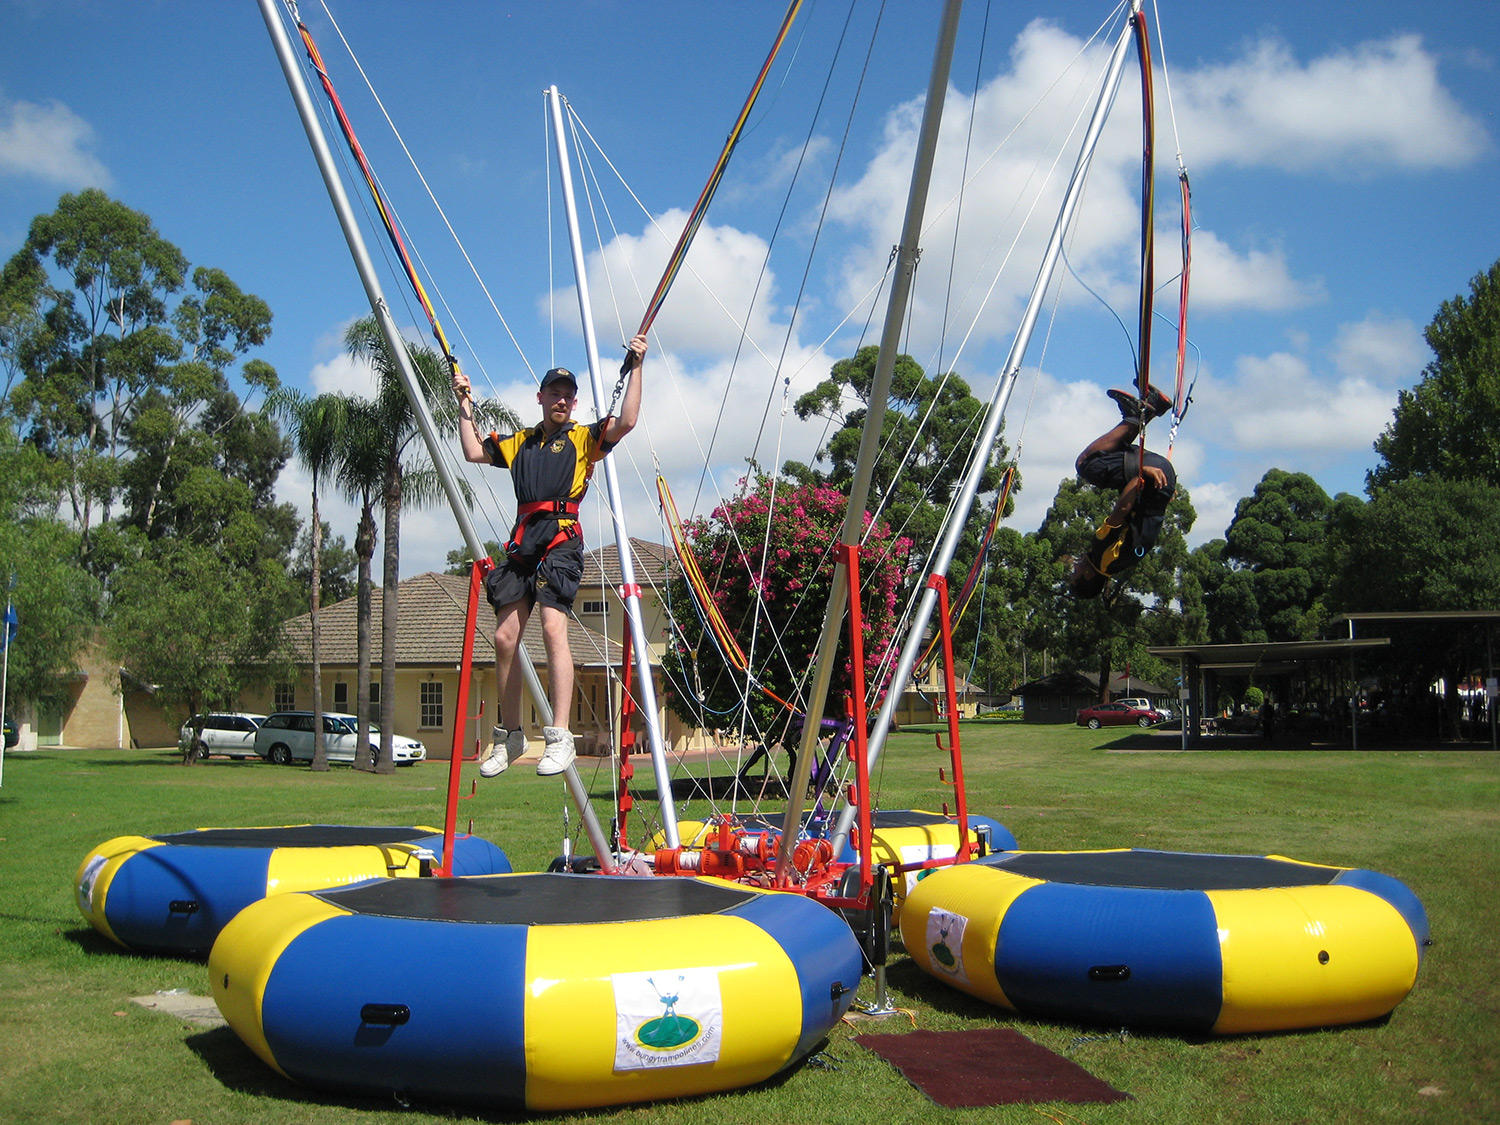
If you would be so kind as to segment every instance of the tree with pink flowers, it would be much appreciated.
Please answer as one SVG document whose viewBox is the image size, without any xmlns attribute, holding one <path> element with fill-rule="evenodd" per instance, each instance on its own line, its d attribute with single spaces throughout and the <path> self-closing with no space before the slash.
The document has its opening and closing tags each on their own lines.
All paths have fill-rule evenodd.
<svg viewBox="0 0 1500 1125">
<path fill-rule="evenodd" d="M 761 475 L 740 496 L 716 508 L 708 517 L 685 522 L 686 538 L 705 580 L 706 590 L 750 664 L 749 680 L 720 649 L 692 591 L 680 573 L 668 589 L 673 623 L 664 663 L 669 677 L 668 703 L 685 721 L 730 727 L 745 719 L 758 733 L 778 729 L 791 714 L 770 695 L 798 704 L 813 661 L 834 571 L 835 553 L 847 498 L 829 485 L 802 484 Z M 866 679 L 874 693 L 889 646 L 896 644 L 897 596 L 908 574 L 911 540 L 894 536 L 884 521 L 872 524 L 867 512 L 860 555 Z M 841 717 L 852 671 L 846 636 L 838 650 L 829 701 L 830 714 Z"/>
</svg>

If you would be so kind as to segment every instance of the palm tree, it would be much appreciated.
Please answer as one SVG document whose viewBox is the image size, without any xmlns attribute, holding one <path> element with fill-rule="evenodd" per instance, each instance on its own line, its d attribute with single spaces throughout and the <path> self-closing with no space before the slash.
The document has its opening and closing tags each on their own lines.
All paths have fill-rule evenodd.
<svg viewBox="0 0 1500 1125">
<path fill-rule="evenodd" d="M 344 496 L 360 503 L 360 516 L 354 542 L 358 567 L 357 590 L 357 670 L 356 683 L 357 749 L 352 763 L 355 769 L 371 769 L 363 749 L 368 743 L 371 595 L 371 562 L 375 547 L 377 529 L 373 513 L 375 501 L 384 473 L 386 447 L 379 412 L 373 401 L 356 397 L 350 399 L 343 442 L 340 449 L 337 479 Z"/>
<path fill-rule="evenodd" d="M 364 318 L 351 325 L 344 339 L 351 356 L 369 362 L 377 376 L 377 391 L 372 413 L 378 432 L 370 438 L 382 451 L 378 485 L 384 516 L 381 695 L 379 772 L 394 771 L 392 744 L 395 695 L 395 657 L 398 626 L 399 524 L 403 504 L 422 506 L 436 501 L 442 494 L 437 472 L 425 459 L 415 412 L 403 386 L 398 367 L 374 318 Z M 407 344 L 408 355 L 438 432 L 447 435 L 455 434 L 459 415 L 450 390 L 448 365 L 431 347 Z M 514 424 L 514 414 L 497 404 L 487 404 L 482 412 L 487 422 L 494 425 Z"/>
<path fill-rule="evenodd" d="M 348 424 L 349 398 L 343 395 L 325 394 L 310 399 L 295 389 L 282 387 L 276 390 L 268 400 L 267 406 L 286 423 L 294 451 L 311 476 L 311 565 L 310 614 L 314 753 L 310 769 L 326 772 L 328 765 L 323 728 L 323 696 L 321 678 L 321 628 L 320 624 L 322 524 L 319 505 L 319 486 L 335 471 Z"/>
</svg>

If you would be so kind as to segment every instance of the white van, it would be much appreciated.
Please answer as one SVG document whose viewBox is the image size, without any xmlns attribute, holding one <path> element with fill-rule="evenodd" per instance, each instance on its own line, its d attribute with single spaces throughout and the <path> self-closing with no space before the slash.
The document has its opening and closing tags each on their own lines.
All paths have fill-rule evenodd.
<svg viewBox="0 0 1500 1125">
<path fill-rule="evenodd" d="M 285 711 L 274 713 L 264 720 L 255 735 L 254 753 L 276 764 L 289 764 L 295 761 L 312 761 L 314 750 L 312 711 Z M 322 718 L 327 759 L 332 762 L 353 762 L 358 739 L 358 719 L 350 714 L 325 712 Z M 410 765 L 425 758 L 425 747 L 420 741 L 398 735 L 393 735 L 393 756 L 397 765 Z M 368 723 L 369 743 L 365 750 L 372 765 L 378 756 L 380 730 L 375 722 Z"/>
</svg>

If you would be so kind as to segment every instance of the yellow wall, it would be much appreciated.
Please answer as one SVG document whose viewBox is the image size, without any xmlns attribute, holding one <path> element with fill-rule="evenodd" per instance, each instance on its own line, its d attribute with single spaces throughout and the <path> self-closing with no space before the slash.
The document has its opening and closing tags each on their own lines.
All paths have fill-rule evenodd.
<svg viewBox="0 0 1500 1125">
<path fill-rule="evenodd" d="M 450 666 L 421 669 L 397 669 L 394 718 L 395 732 L 424 742 L 428 758 L 448 759 L 452 748 L 459 677 L 456 670 Z M 570 726 L 581 739 L 580 749 L 587 753 L 610 724 L 609 690 L 601 671 L 580 668 L 575 675 L 575 695 Z M 474 664 L 462 749 L 471 755 L 477 746 L 488 743 L 490 725 L 494 723 L 495 674 L 492 662 Z M 356 702 L 355 668 L 340 667 L 323 669 L 323 710 L 355 712 Z M 684 726 L 662 707 L 660 717 L 665 742 L 671 751 L 704 744 L 703 733 Z M 444 718 L 441 727 L 423 727 L 420 722 L 422 683 L 440 683 Z M 238 709 L 268 713 L 275 709 L 273 685 L 266 685 L 263 689 L 243 695 Z M 295 686 L 293 709 L 312 709 L 311 669 L 305 670 Z M 523 720 L 529 740 L 541 739 L 540 719 L 529 699 L 523 699 Z M 346 684 L 347 706 L 335 706 L 335 684 Z M 371 679 L 378 682 L 379 668 L 374 666 Z M 544 688 L 547 682 L 544 669 L 539 669 Z M 644 745 L 644 734 L 637 741 Z"/>
</svg>

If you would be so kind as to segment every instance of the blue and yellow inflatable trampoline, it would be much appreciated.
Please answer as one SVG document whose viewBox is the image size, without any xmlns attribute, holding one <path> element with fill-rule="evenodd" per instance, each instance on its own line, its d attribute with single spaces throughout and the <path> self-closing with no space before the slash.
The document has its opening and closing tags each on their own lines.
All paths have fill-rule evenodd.
<svg viewBox="0 0 1500 1125">
<path fill-rule="evenodd" d="M 382 880 L 340 890 L 275 896 L 246 908 L 222 932 L 207 962 L 214 999 L 230 1026 L 261 1059 L 296 1082 L 328 1090 L 470 1102 L 514 1110 L 560 1110 L 619 1104 L 738 1088 L 763 1080 L 813 1050 L 851 1005 L 861 972 L 861 952 L 848 926 L 831 911 L 799 895 L 754 890 L 716 879 L 582 875 L 547 873 L 454 879 Z"/>
<path fill-rule="evenodd" d="M 1006 1008 L 1041 1018 L 1218 1034 L 1284 1030 L 1361 1022 L 1387 1015 L 1411 990 L 1429 934 L 1427 917 L 1417 897 L 1398 880 L 1375 872 L 1304 863 L 1277 856 L 1208 855 L 1139 850 L 1085 852 L 1014 852 L 935 872 L 912 889 L 901 917 L 901 935 L 910 957 L 929 974 L 961 990 Z"/>
<path fill-rule="evenodd" d="M 123 836 L 109 840 L 86 855 L 75 874 L 76 903 L 84 918 L 105 937 L 132 950 L 199 956 L 207 953 L 221 929 L 244 907 L 269 895 L 346 885 L 376 877 L 414 877 L 424 873 L 428 854 L 441 860 L 443 831 L 430 827 L 297 825 L 276 827 L 210 828 L 157 836 Z M 478 837 L 462 836 L 455 840 L 454 874 L 508 873 L 512 867 L 499 847 Z"/>
</svg>

